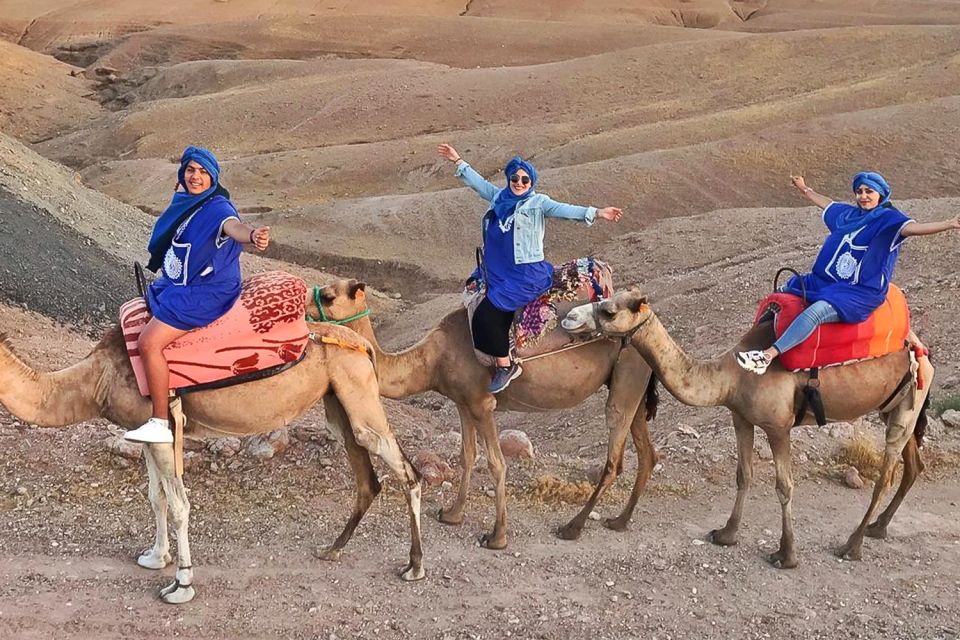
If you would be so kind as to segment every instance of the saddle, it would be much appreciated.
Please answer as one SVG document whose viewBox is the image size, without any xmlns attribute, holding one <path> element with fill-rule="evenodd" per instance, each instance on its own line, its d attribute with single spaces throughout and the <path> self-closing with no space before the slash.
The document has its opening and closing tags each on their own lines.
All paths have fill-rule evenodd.
<svg viewBox="0 0 960 640">
<path fill-rule="evenodd" d="M 560 319 L 575 306 L 610 297 L 613 293 L 612 269 L 608 264 L 592 257 L 585 257 L 555 266 L 552 286 L 549 290 L 517 312 L 510 330 L 510 347 L 511 359 L 519 361 L 561 349 L 567 345 L 584 340 L 584 338 L 573 336 L 564 331 L 555 331 Z M 473 313 L 486 294 L 486 286 L 482 278 L 470 280 L 463 292 L 463 301 L 466 308 L 471 334 Z M 478 360 L 485 365 L 493 365 L 494 358 L 475 349 Z"/>
<path fill-rule="evenodd" d="M 170 370 L 170 389 L 178 394 L 228 386 L 274 375 L 298 363 L 304 356 L 309 333 L 305 320 L 306 285 L 302 279 L 284 272 L 263 272 L 244 280 L 239 298 L 230 311 L 210 325 L 189 332 L 166 347 L 164 351 Z M 144 369 L 136 341 L 151 316 L 144 298 L 140 297 L 129 301 L 120 307 L 120 322 L 129 356 L 141 395 L 149 396 Z"/>
<path fill-rule="evenodd" d="M 831 323 L 820 325 L 809 338 L 796 347 L 787 351 L 780 356 L 780 363 L 787 369 L 796 371 L 841 364 L 877 357 L 903 349 L 909 330 L 909 309 L 903 292 L 891 283 L 885 302 L 863 322 L 854 324 L 840 323 Z M 777 292 L 769 295 L 761 303 L 754 321 L 755 325 L 767 309 L 773 310 L 775 316 L 774 325 L 775 334 L 779 338 L 790 324 L 808 306 L 802 298 L 788 293 Z"/>
</svg>

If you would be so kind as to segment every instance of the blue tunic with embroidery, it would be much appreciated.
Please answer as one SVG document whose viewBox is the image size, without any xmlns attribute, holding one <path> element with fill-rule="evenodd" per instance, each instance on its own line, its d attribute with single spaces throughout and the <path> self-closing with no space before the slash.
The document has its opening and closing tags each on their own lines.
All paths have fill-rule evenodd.
<svg viewBox="0 0 960 640">
<path fill-rule="evenodd" d="M 857 206 L 833 202 L 823 210 L 823 221 L 831 232 L 820 251 L 811 272 L 802 276 L 808 302 L 823 300 L 835 307 L 843 323 L 861 323 L 884 302 L 903 240 L 902 229 L 911 219 L 893 207 L 886 207 L 880 215 L 861 226 L 845 232 L 837 228 L 840 221 L 860 214 Z M 794 276 L 787 284 L 787 291 L 796 295 L 801 295 L 800 281 Z"/>
<path fill-rule="evenodd" d="M 512 312 L 523 308 L 551 287 L 553 275 L 553 266 L 545 260 L 530 263 L 516 264 L 514 256 L 514 213 L 501 222 L 495 215 L 489 215 L 484 240 L 484 263 L 487 273 L 487 297 L 493 305 L 502 311 Z"/>
<path fill-rule="evenodd" d="M 242 251 L 242 245 L 223 233 L 223 226 L 227 220 L 240 218 L 230 201 L 222 196 L 214 196 L 179 226 L 164 257 L 161 275 L 148 289 L 147 295 L 151 312 L 159 320 L 178 329 L 189 330 L 208 325 L 223 315 L 233 306 L 240 294 L 241 280 L 239 257 Z"/>
</svg>

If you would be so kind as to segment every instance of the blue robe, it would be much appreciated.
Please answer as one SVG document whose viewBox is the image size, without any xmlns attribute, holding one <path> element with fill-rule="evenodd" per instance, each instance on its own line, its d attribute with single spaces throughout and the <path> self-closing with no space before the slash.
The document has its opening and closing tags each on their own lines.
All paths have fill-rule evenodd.
<svg viewBox="0 0 960 640">
<path fill-rule="evenodd" d="M 823 300 L 835 307 L 843 323 L 861 323 L 884 302 L 904 237 L 900 234 L 903 227 L 913 220 L 891 206 L 884 207 L 882 215 L 864 217 L 865 225 L 839 228 L 840 222 L 861 215 L 857 206 L 833 202 L 824 209 L 823 220 L 831 233 L 825 241 L 814 264 L 812 272 L 802 276 L 808 302 Z M 787 284 L 787 291 L 801 296 L 800 282 L 795 276 Z"/>
<path fill-rule="evenodd" d="M 239 219 L 239 215 L 229 200 L 221 196 L 214 196 L 179 226 L 164 257 L 161 275 L 149 288 L 147 294 L 151 312 L 159 320 L 178 329 L 189 330 L 208 325 L 223 315 L 233 306 L 240 294 L 241 280 L 239 257 L 242 252 L 242 245 L 223 233 L 223 226 L 228 219 Z"/>
<path fill-rule="evenodd" d="M 545 260 L 531 263 L 517 264 L 514 259 L 514 214 L 510 214 L 506 219 L 501 220 L 495 215 L 490 215 L 484 241 L 484 263 L 487 274 L 487 296 L 492 304 L 502 311 L 512 312 L 523 308 L 552 286 L 553 266 Z"/>
</svg>

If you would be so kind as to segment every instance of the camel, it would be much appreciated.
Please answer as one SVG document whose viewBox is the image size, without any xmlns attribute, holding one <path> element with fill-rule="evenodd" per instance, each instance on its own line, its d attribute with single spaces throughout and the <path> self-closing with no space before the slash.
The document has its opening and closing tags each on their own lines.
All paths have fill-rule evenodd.
<svg viewBox="0 0 960 640">
<path fill-rule="evenodd" d="M 536 412 L 575 407 L 604 385 L 610 389 L 604 412 L 609 433 L 606 462 L 600 478 L 586 505 L 566 524 L 560 527 L 557 534 L 564 539 L 578 539 L 594 506 L 621 471 L 628 430 L 638 453 L 638 467 L 631 495 L 619 516 L 604 520 L 604 526 L 617 531 L 625 530 L 657 460 L 646 422 L 656 414 L 656 394 L 650 368 L 632 349 L 624 349 L 620 340 L 602 340 L 522 364 L 525 373 L 495 397 L 486 390 L 492 373 L 475 356 L 464 307 L 450 312 L 418 343 L 398 353 L 385 353 L 379 347 L 370 320 L 363 283 L 353 279 L 342 279 L 308 294 L 307 315 L 345 324 L 367 339 L 375 349 L 380 392 L 385 397 L 397 399 L 433 390 L 456 402 L 461 424 L 461 477 L 458 492 L 451 505 L 439 511 L 438 519 L 445 524 L 461 524 L 476 457 L 478 431 L 486 451 L 489 471 L 495 483 L 495 522 L 493 530 L 480 536 L 481 547 L 500 550 L 507 546 L 505 465 L 492 412 L 498 410 Z"/>
<path fill-rule="evenodd" d="M 595 305 L 580 305 L 569 312 L 561 324 L 569 332 L 629 336 L 633 347 L 648 361 L 669 392 L 684 404 L 695 406 L 725 406 L 731 411 L 738 450 L 737 492 L 733 510 L 725 526 L 708 534 L 713 543 L 726 546 L 736 544 L 744 500 L 751 485 L 755 426 L 765 431 L 773 454 L 776 477 L 776 492 L 782 507 L 782 530 L 779 549 L 769 557 L 774 566 L 788 569 L 797 566 L 792 517 L 793 482 L 791 469 L 790 436 L 809 373 L 787 371 L 776 361 L 761 377 L 743 369 L 734 361 L 736 351 L 764 348 L 774 342 L 772 322 L 764 322 L 752 328 L 733 349 L 711 361 L 694 361 L 674 342 L 637 287 L 616 293 L 611 299 Z M 910 350 L 906 349 L 880 357 L 841 366 L 826 367 L 820 371 L 820 389 L 829 421 L 851 420 L 883 407 L 881 415 L 886 424 L 886 442 L 880 474 L 864 519 L 836 553 L 840 558 L 860 560 L 864 535 L 884 539 L 888 524 L 923 467 L 914 430 L 923 431 L 928 390 L 934 371 L 927 357 L 920 357 L 919 369 L 924 385 L 891 408 L 887 401 L 911 370 Z M 903 456 L 904 468 L 902 479 L 894 498 L 873 524 L 869 523 L 892 484 L 898 454 Z M 815 424 L 815 417 L 808 409 L 799 424 Z"/>
<path fill-rule="evenodd" d="M 411 540 L 409 562 L 400 575 L 406 581 L 424 578 L 420 529 L 420 477 L 401 450 L 389 426 L 378 394 L 371 346 L 349 329 L 321 324 L 308 325 L 315 334 L 335 338 L 357 350 L 310 340 L 301 363 L 274 376 L 216 390 L 201 391 L 183 396 L 183 412 L 187 418 L 185 433 L 192 437 L 244 436 L 272 430 L 286 425 L 322 399 L 329 424 L 334 425 L 345 446 L 358 489 L 351 517 L 335 542 L 318 556 L 332 561 L 337 559 L 381 487 L 368 454 L 378 454 L 399 479 L 406 494 Z M 76 364 L 56 372 L 37 372 L 17 357 L 5 336 L 0 336 L 0 404 L 23 421 L 45 427 L 60 427 L 102 417 L 124 428 L 138 427 L 151 413 L 149 399 L 141 396 L 126 351 L 121 329 L 117 326 L 110 328 L 90 354 Z M 138 565 L 150 569 L 162 569 L 171 561 L 167 531 L 167 509 L 177 536 L 178 567 L 174 582 L 160 591 L 162 601 L 175 604 L 186 603 L 195 596 L 188 532 L 190 507 L 181 478 L 174 472 L 174 448 L 170 443 L 143 446 L 149 480 L 149 498 L 155 514 L 157 529 L 153 546 L 138 557 Z"/>
</svg>

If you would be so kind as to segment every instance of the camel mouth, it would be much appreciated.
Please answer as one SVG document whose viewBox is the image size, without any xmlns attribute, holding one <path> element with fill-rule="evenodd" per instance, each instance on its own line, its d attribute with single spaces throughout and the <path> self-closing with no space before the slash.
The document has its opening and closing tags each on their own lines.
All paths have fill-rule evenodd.
<svg viewBox="0 0 960 640">
<path fill-rule="evenodd" d="M 585 330 L 585 322 L 581 320 L 574 319 L 568 316 L 561 321 L 561 325 L 563 329 L 569 332 L 576 332 L 579 330 Z"/>
</svg>

